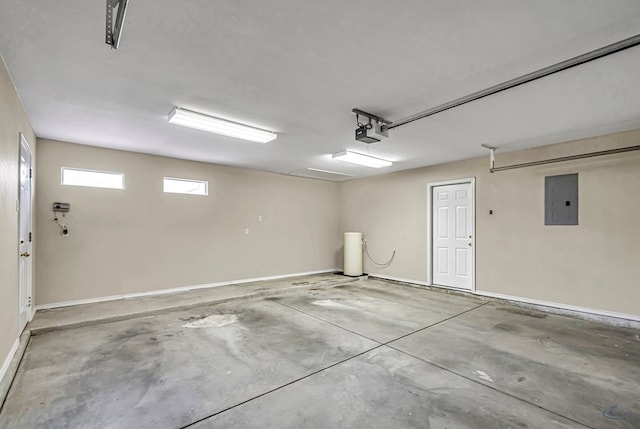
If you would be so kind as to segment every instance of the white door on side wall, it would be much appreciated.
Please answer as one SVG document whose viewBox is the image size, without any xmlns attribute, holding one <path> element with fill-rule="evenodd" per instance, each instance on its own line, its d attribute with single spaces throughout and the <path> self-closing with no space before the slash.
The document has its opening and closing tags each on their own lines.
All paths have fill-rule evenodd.
<svg viewBox="0 0 640 429">
<path fill-rule="evenodd" d="M 472 188 L 471 182 L 432 187 L 432 256 L 433 284 L 471 290 L 473 283 L 473 235 L 474 216 Z"/>
<path fill-rule="evenodd" d="M 19 330 L 21 333 L 29 319 L 30 321 L 32 301 L 31 293 L 32 287 L 32 243 L 31 220 L 32 207 L 31 206 L 31 183 L 32 179 L 31 156 L 31 152 L 24 138 L 21 135 L 20 148 L 20 182 L 19 205 L 19 313 Z"/>
</svg>

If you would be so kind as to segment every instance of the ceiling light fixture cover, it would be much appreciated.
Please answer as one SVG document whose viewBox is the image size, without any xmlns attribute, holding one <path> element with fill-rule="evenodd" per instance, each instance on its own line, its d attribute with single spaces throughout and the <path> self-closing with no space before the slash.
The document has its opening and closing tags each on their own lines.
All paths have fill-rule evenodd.
<svg viewBox="0 0 640 429">
<path fill-rule="evenodd" d="M 338 160 L 351 163 L 369 167 L 378 168 L 387 167 L 392 165 L 392 162 L 387 160 L 373 157 L 363 154 L 346 150 L 340 152 L 332 154 L 332 158 Z"/>
<path fill-rule="evenodd" d="M 187 110 L 176 106 L 169 115 L 168 119 L 169 123 L 183 126 L 222 135 L 240 139 L 264 144 L 273 140 L 278 136 L 274 132 L 214 117 L 200 113 Z"/>
<path fill-rule="evenodd" d="M 305 169 L 308 170 L 316 172 L 325 173 L 329 174 L 334 175 L 349 177 L 353 177 L 352 175 L 344 173 L 336 172 L 333 171 L 320 169 L 308 167 L 308 168 Z"/>
</svg>

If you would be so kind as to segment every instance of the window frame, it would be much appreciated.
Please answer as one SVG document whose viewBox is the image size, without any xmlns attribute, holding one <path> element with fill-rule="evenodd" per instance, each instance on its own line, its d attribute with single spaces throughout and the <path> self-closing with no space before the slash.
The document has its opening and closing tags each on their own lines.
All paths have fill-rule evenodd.
<svg viewBox="0 0 640 429">
<path fill-rule="evenodd" d="M 208 180 L 189 179 L 176 177 L 164 176 L 163 179 L 162 186 L 163 193 L 168 194 L 179 194 L 183 195 L 204 196 L 208 196 Z M 173 181 L 195 183 L 204 184 L 204 193 L 191 193 L 187 192 L 167 191 L 165 185 L 167 180 Z"/>
<path fill-rule="evenodd" d="M 60 172 L 60 182 L 62 186 L 68 186 L 85 187 L 103 189 L 126 190 L 126 175 L 124 172 L 120 172 L 100 170 L 62 166 Z M 79 172 L 98 173 L 112 175 L 117 175 L 121 176 L 122 180 L 122 187 L 105 186 L 101 186 L 86 184 L 77 184 L 65 183 L 65 170 L 69 170 Z"/>
</svg>

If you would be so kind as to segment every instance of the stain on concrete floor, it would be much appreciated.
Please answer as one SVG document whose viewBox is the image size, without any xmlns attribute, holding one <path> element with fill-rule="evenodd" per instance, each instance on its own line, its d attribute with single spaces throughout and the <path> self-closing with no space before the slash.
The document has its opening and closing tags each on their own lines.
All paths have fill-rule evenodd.
<svg viewBox="0 0 640 429">
<path fill-rule="evenodd" d="M 637 331 L 481 301 L 477 298 L 451 295 L 378 281 L 363 280 L 338 287 L 317 287 L 286 292 L 270 299 L 258 298 L 170 311 L 156 315 L 34 335 L 0 415 L 0 428 L 216 428 L 221 427 L 338 428 L 640 428 L 640 342 Z"/>
</svg>

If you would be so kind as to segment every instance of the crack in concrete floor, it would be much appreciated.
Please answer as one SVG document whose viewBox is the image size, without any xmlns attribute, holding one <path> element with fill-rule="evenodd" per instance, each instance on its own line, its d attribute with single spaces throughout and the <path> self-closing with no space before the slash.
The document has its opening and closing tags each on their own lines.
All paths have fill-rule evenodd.
<svg viewBox="0 0 640 429">
<path fill-rule="evenodd" d="M 409 288 L 376 280 L 361 280 L 354 283 L 307 287 L 260 297 L 168 310 L 154 315 L 46 333 L 33 337 L 0 416 L 0 427 L 156 427 L 179 428 L 236 427 L 469 427 L 556 427 L 627 428 L 640 427 L 640 405 L 637 388 L 640 378 L 640 343 L 637 331 L 528 310 L 526 315 L 507 306 L 474 298 Z M 226 322 L 197 329 L 184 328 L 185 320 L 198 321 L 207 319 Z M 318 301 L 341 303 L 337 306 L 313 304 Z M 226 324 L 229 313 L 238 319 Z"/>
</svg>

